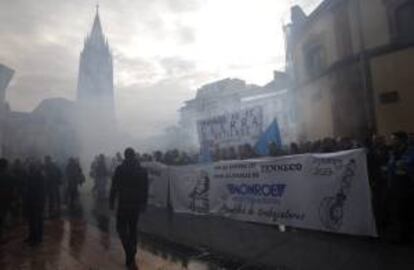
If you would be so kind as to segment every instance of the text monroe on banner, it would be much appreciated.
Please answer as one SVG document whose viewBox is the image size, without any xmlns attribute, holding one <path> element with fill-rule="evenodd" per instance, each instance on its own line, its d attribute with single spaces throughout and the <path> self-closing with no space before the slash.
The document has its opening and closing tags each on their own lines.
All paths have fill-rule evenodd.
<svg viewBox="0 0 414 270">
<path fill-rule="evenodd" d="M 377 235 L 371 204 L 371 195 L 369 186 L 365 151 L 361 149 L 325 154 L 307 154 L 275 158 L 235 161 L 226 161 L 208 164 L 176 167 L 172 166 L 167 170 L 170 183 L 170 193 L 171 203 L 175 212 L 202 215 L 217 215 L 239 220 L 268 224 L 281 224 L 294 227 L 349 234 L 373 236 Z M 163 196 L 165 187 L 163 192 L 159 192 L 159 196 Z M 165 179 L 160 182 L 167 183 Z"/>
</svg>

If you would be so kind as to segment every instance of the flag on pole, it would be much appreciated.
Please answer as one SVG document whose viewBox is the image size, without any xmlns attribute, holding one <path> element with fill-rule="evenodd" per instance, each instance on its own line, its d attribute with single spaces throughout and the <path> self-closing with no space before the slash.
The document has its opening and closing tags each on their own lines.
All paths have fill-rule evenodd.
<svg viewBox="0 0 414 270">
<path fill-rule="evenodd" d="M 269 143 L 274 142 L 280 149 L 282 145 L 282 143 L 280 133 L 280 132 L 277 119 L 275 118 L 267 129 L 260 137 L 255 146 L 256 153 L 262 156 L 266 156 L 270 154 L 269 147 Z"/>
</svg>

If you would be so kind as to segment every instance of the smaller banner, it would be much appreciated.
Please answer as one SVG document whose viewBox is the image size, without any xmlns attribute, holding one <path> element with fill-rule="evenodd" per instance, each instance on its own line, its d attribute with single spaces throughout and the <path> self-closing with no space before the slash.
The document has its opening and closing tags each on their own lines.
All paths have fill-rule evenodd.
<svg viewBox="0 0 414 270">
<path fill-rule="evenodd" d="M 216 146 L 221 147 L 226 147 L 244 144 L 247 143 L 255 143 L 263 131 L 263 116 L 262 107 L 254 107 L 227 114 L 220 115 L 207 119 L 198 121 L 197 125 L 200 144 L 203 149 L 212 149 Z"/>
</svg>

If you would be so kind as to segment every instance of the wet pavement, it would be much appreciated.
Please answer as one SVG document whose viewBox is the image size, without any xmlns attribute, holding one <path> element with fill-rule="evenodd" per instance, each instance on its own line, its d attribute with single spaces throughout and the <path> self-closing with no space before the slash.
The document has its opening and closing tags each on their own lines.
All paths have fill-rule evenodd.
<svg viewBox="0 0 414 270">
<path fill-rule="evenodd" d="M 395 245 L 374 239 L 290 229 L 283 233 L 275 226 L 263 225 L 215 217 L 174 214 L 167 210 L 149 207 L 140 220 L 140 247 L 137 262 L 141 269 L 192 269 L 196 270 L 233 269 L 365 269 L 414 269 L 414 246 Z M 81 199 L 82 203 L 71 211 L 65 211 L 61 219 L 48 220 L 46 223 L 44 243 L 39 247 L 31 248 L 24 244 L 25 226 L 16 226 L 0 246 L 0 269 L 124 269 L 122 248 L 116 234 L 114 213 L 108 210 L 107 201 L 95 201 L 91 193 L 83 192 Z"/>
<path fill-rule="evenodd" d="M 140 219 L 140 229 L 142 233 L 143 243 L 147 243 L 157 250 L 162 250 L 167 253 L 178 253 L 177 257 L 190 261 L 195 258 L 215 264 L 211 268 L 221 267 L 225 269 L 333 269 L 414 269 L 414 246 L 393 244 L 372 238 L 357 237 L 319 232 L 315 231 L 289 229 L 285 232 L 280 231 L 278 227 L 238 221 L 219 217 L 173 214 L 166 209 L 150 208 Z M 94 204 L 90 202 L 85 205 L 92 205 L 91 223 L 101 227 L 107 227 L 108 231 L 114 230 L 114 218 L 107 212 L 106 203 Z M 90 195 L 85 198 L 90 200 Z"/>
<path fill-rule="evenodd" d="M 25 236 L 25 228 L 21 226 L 15 229 L 8 237 L 5 243 L 1 244 L 0 261 L 0 269 L 6 270 L 23 269 L 43 270 L 70 269 L 87 269 L 91 270 L 98 269 L 125 269 L 123 259 L 124 257 L 121 245 L 117 239 L 89 224 L 83 220 L 74 218 L 75 219 L 55 220 L 47 220 L 45 229 L 46 233 L 43 243 L 36 247 L 30 247 L 22 242 Z M 178 262 L 174 262 L 166 257 L 164 258 L 140 248 L 137 258 L 139 269 L 165 269 L 178 270 L 191 269 L 198 270 L 209 269 L 204 265 L 195 261 L 185 266 Z"/>
</svg>

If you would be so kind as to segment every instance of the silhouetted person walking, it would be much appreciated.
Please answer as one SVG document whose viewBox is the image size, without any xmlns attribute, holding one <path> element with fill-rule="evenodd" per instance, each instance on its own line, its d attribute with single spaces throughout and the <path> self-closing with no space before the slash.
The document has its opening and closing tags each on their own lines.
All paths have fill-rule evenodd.
<svg viewBox="0 0 414 270">
<path fill-rule="evenodd" d="M 42 241 L 43 237 L 43 215 L 45 203 L 46 196 L 45 179 L 43 175 L 41 166 L 40 162 L 36 161 L 32 161 L 29 166 L 27 182 L 25 194 L 25 203 L 26 215 L 28 220 L 29 226 L 29 235 L 26 241 L 31 245 L 37 245 Z"/>
<path fill-rule="evenodd" d="M 137 249 L 137 244 L 138 236 L 137 227 L 140 213 L 145 210 L 147 204 L 148 194 L 148 175 L 146 170 L 140 166 L 140 164 L 136 157 L 135 151 L 131 148 L 127 148 L 124 153 L 125 159 L 122 164 L 117 167 L 113 176 L 110 194 L 110 208 L 114 210 L 115 202 L 116 200 L 118 204 L 117 211 L 117 228 L 126 256 L 126 264 L 129 269 L 137 269 L 135 261 L 135 256 Z"/>
</svg>

